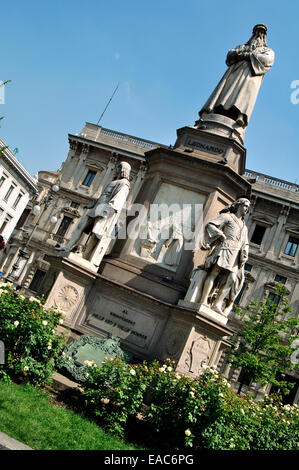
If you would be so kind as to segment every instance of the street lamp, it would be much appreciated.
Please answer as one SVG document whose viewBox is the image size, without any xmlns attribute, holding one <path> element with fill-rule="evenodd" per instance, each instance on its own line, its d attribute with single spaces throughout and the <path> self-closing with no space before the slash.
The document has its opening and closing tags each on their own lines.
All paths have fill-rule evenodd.
<svg viewBox="0 0 299 470">
<path fill-rule="evenodd" d="M 56 184 L 53 184 L 46 198 L 41 201 L 40 204 L 36 204 L 33 208 L 32 211 L 35 216 L 40 215 L 34 227 L 23 248 L 20 248 L 17 255 L 16 262 L 13 264 L 12 269 L 8 276 L 6 277 L 6 281 L 12 282 L 16 282 L 16 274 L 20 266 L 21 260 L 29 257 L 28 255 L 27 248 L 31 241 L 35 232 L 38 228 L 41 217 L 45 209 L 47 208 L 54 198 L 55 194 L 59 191 L 60 187 Z M 53 225 L 58 220 L 56 216 L 51 216 L 50 221 Z M 42 207 L 44 208 L 42 212 Z"/>
</svg>

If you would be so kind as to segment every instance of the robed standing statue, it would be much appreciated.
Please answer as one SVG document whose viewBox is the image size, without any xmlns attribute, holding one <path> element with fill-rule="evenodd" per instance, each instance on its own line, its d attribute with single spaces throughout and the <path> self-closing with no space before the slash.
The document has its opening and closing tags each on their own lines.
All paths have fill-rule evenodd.
<svg viewBox="0 0 299 470">
<path fill-rule="evenodd" d="M 252 36 L 247 43 L 230 50 L 227 55 L 226 62 L 228 69 L 211 95 L 199 113 L 201 117 L 205 113 L 210 113 L 224 115 L 234 120 L 241 127 L 245 128 L 248 124 L 259 90 L 265 74 L 272 66 L 274 62 L 274 51 L 268 47 L 266 41 L 267 27 L 263 24 L 254 25 Z"/>
</svg>

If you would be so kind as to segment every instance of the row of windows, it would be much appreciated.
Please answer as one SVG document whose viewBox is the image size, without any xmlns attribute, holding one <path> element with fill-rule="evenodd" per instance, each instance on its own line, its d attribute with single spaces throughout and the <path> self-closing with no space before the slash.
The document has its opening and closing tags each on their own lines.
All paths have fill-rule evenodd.
<svg viewBox="0 0 299 470">
<path fill-rule="evenodd" d="M 289 256 L 294 257 L 297 251 L 299 243 L 299 239 L 295 237 L 291 236 L 289 236 L 289 238 L 284 250 L 284 254 L 288 255 Z M 255 228 L 250 240 L 253 243 L 257 245 L 261 245 L 266 229 L 266 227 L 256 224 Z"/>
<path fill-rule="evenodd" d="M 240 292 L 239 293 L 234 302 L 235 305 L 239 305 L 240 302 L 244 291 L 247 286 L 247 282 L 244 282 Z M 268 298 L 272 301 L 277 305 L 278 305 L 280 298 L 280 297 L 272 292 L 270 292 L 268 296 Z M 274 282 L 279 282 L 283 284 L 286 284 L 287 278 L 278 274 L 276 274 L 274 278 Z M 252 270 L 253 266 L 250 264 L 246 263 L 244 267 L 245 271 L 249 272 Z"/>
<path fill-rule="evenodd" d="M 15 184 L 11 184 L 6 193 L 3 199 L 4 199 L 7 203 L 16 186 Z M 16 208 L 24 194 L 25 193 L 19 192 L 12 206 L 14 208 Z M 6 180 L 7 180 L 8 176 L 4 174 L 0 178 L 0 187 L 3 185 Z"/>
</svg>

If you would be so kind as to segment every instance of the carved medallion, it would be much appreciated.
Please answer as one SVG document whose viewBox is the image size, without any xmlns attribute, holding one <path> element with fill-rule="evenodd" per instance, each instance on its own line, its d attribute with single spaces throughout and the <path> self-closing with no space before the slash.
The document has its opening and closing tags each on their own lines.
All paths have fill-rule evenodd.
<svg viewBox="0 0 299 470">
<path fill-rule="evenodd" d="M 76 303 L 79 297 L 79 294 L 76 288 L 70 285 L 61 288 L 58 293 L 55 299 L 55 304 L 60 308 L 65 311 L 67 311 L 71 309 Z"/>
<path fill-rule="evenodd" d="M 188 369 L 188 372 L 198 375 L 204 364 L 208 364 L 209 362 L 212 348 L 211 341 L 205 336 L 199 336 L 194 340 L 193 340 L 191 345 L 188 350 L 186 354 L 185 365 Z"/>
<path fill-rule="evenodd" d="M 185 336 L 183 332 L 179 330 L 174 330 L 170 335 L 166 345 L 166 350 L 167 356 L 168 354 L 170 358 L 174 359 L 181 349 L 184 339 Z"/>
</svg>

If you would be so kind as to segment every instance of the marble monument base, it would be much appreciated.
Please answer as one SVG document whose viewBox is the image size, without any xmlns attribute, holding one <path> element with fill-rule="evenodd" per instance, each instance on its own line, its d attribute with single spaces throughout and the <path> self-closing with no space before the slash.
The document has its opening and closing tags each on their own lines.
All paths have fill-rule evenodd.
<svg viewBox="0 0 299 470">
<path fill-rule="evenodd" d="M 184 300 L 179 300 L 178 305 L 194 310 L 199 314 L 205 317 L 220 323 L 220 324 L 225 325 L 226 325 L 228 321 L 228 317 L 224 314 L 217 312 L 205 305 L 198 303 L 191 302 Z"/>
<path fill-rule="evenodd" d="M 83 258 L 82 256 L 73 252 L 70 252 L 65 255 L 64 256 L 64 257 L 73 261 L 77 264 L 79 264 L 84 267 L 95 272 L 99 271 L 98 270 L 98 266 L 95 265 L 95 264 L 88 260 Z"/>
<path fill-rule="evenodd" d="M 55 305 L 64 311 L 64 327 L 69 328 L 72 334 L 83 335 L 90 334 L 102 338 L 112 335 L 119 338 L 122 349 L 133 357 L 135 361 L 145 360 L 150 361 L 157 359 L 161 361 L 169 358 L 177 362 L 177 372 L 195 377 L 199 375 L 204 365 L 217 366 L 223 350 L 229 348 L 229 339 L 233 332 L 222 322 L 206 312 L 190 308 L 190 302 L 180 305 L 175 305 L 162 301 L 151 296 L 82 266 L 73 259 L 49 256 L 50 268 L 46 276 L 45 285 L 47 289 L 44 293 L 47 298 L 46 307 Z"/>
</svg>

